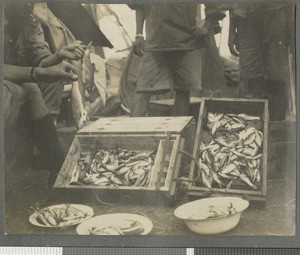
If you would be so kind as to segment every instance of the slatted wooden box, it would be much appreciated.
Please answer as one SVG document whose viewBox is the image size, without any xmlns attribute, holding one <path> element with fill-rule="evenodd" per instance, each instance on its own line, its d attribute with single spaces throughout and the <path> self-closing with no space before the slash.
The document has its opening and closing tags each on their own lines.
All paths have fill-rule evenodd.
<svg viewBox="0 0 300 255">
<path fill-rule="evenodd" d="M 195 182 L 190 182 L 188 185 L 188 195 L 191 197 L 202 197 L 215 194 L 244 196 L 253 201 L 259 201 L 263 203 L 266 199 L 267 189 L 267 152 L 268 130 L 268 100 L 250 99 L 244 99 L 222 98 L 223 99 L 215 98 L 204 98 L 200 108 L 194 146 L 193 155 L 196 159 L 199 151 L 199 147 L 201 142 L 210 138 L 210 135 L 206 127 L 207 112 L 218 113 L 246 114 L 260 117 L 261 121 L 258 124 L 260 130 L 263 134 L 263 146 L 262 151 L 263 155 L 262 164 L 262 178 L 259 190 L 254 190 L 241 182 L 237 182 L 228 189 L 215 186 L 210 190 L 205 186 Z M 195 162 L 192 162 L 191 165 L 189 179 L 192 180 L 197 176 L 197 170 Z"/>
<path fill-rule="evenodd" d="M 87 189 L 98 190 L 107 190 L 123 192 L 124 191 L 143 191 L 147 192 L 151 191 L 164 193 L 170 196 L 175 195 L 176 183 L 175 178 L 177 177 L 180 169 L 181 159 L 181 155 L 179 151 L 184 149 L 185 140 L 193 141 L 195 133 L 195 123 L 191 117 L 181 117 L 177 118 L 171 117 L 150 117 L 148 118 L 104 118 L 94 122 L 89 126 L 79 131 L 75 137 L 64 163 L 54 185 L 54 188 L 73 190 Z M 78 171 L 77 164 L 81 151 L 95 145 L 99 148 L 110 150 L 121 148 L 126 150 L 151 151 L 157 150 L 155 161 L 151 173 L 149 185 L 141 187 L 137 186 L 110 186 L 70 185 L 71 182 L 76 181 L 77 171 Z M 166 140 L 169 145 L 166 147 Z"/>
</svg>

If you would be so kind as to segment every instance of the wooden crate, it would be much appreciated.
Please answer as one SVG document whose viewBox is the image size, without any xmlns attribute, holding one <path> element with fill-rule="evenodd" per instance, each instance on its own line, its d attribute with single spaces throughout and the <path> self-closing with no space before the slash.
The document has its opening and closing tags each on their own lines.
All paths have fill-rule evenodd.
<svg viewBox="0 0 300 255">
<path fill-rule="evenodd" d="M 179 135 L 169 135 L 169 146 L 165 146 L 166 140 L 166 136 L 158 135 L 137 135 L 131 134 L 125 135 L 109 134 L 107 135 L 80 135 L 76 136 L 72 144 L 67 157 L 63 165 L 54 185 L 54 188 L 75 189 L 113 190 L 128 191 L 134 191 L 138 190 L 145 191 L 157 191 L 164 192 L 172 196 L 174 192 L 174 188 L 173 185 L 176 185 L 175 179 L 178 174 L 180 164 L 181 154 L 177 152 L 183 149 L 184 141 Z M 85 185 L 70 185 L 71 182 L 76 181 L 73 176 L 78 176 L 79 167 L 77 167 L 77 163 L 80 156 L 80 152 L 86 148 L 90 148 L 92 146 L 96 146 L 108 150 L 115 150 L 119 148 L 128 150 L 149 151 L 153 151 L 157 150 L 155 161 L 151 172 L 149 185 L 145 187 L 123 186 L 107 186 Z"/>
<path fill-rule="evenodd" d="M 261 186 L 259 190 L 255 190 L 236 188 L 233 186 L 229 189 L 223 189 L 214 187 L 210 190 L 203 186 L 196 186 L 196 182 L 190 182 L 188 186 L 188 195 L 192 197 L 201 197 L 206 196 L 209 194 L 216 193 L 226 195 L 230 195 L 245 196 L 251 200 L 264 202 L 266 200 L 267 188 L 267 163 L 268 117 L 268 100 L 250 99 L 245 99 L 225 98 L 221 99 L 217 98 L 204 98 L 203 102 L 200 107 L 194 146 L 193 155 L 196 158 L 199 148 L 201 142 L 205 136 L 209 135 L 208 131 L 204 128 L 206 121 L 205 119 L 207 112 L 220 113 L 228 113 L 239 114 L 244 113 L 249 115 L 258 116 L 261 118 L 261 122 L 263 135 L 263 151 L 262 174 Z M 196 166 L 194 161 L 191 164 L 189 180 L 192 180 L 196 175 Z"/>
</svg>

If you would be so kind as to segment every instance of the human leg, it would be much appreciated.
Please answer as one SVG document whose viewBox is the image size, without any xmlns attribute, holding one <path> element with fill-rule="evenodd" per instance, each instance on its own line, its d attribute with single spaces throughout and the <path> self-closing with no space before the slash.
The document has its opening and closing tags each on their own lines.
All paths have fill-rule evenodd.
<svg viewBox="0 0 300 255">
<path fill-rule="evenodd" d="M 175 98 L 174 111 L 174 115 L 177 116 L 187 116 L 189 112 L 190 100 L 190 91 L 188 90 L 179 90 L 175 89 Z"/>
<path fill-rule="evenodd" d="M 164 93 L 170 90 L 170 79 L 169 64 L 167 60 L 165 52 L 145 52 L 143 56 L 142 67 L 140 72 L 140 76 L 137 83 L 136 92 L 133 102 L 131 112 L 131 117 L 139 117 L 146 116 L 148 111 L 149 103 L 151 95 Z"/>
<path fill-rule="evenodd" d="M 46 162 L 46 166 L 50 173 L 49 180 L 49 187 L 52 187 L 56 178 L 56 177 L 59 172 L 61 167 L 64 160 L 64 156 L 62 152 L 60 142 L 58 137 L 56 131 L 51 115 L 48 114 L 43 117 L 33 120 L 28 123 L 28 132 L 30 137 L 35 145 L 42 155 L 42 159 Z"/>
<path fill-rule="evenodd" d="M 52 185 L 55 177 L 59 171 L 64 159 L 62 152 L 61 147 L 56 131 L 53 121 L 45 104 L 40 90 L 36 84 L 32 83 L 28 83 L 18 87 L 20 98 L 21 105 L 27 108 L 28 117 L 27 126 L 27 130 L 30 137 L 34 144 L 42 155 L 43 160 L 44 160 L 49 171 L 50 171 L 49 184 Z"/>
<path fill-rule="evenodd" d="M 39 88 L 41 91 L 45 104 L 54 120 L 56 122 L 57 119 L 60 113 L 60 110 L 62 102 L 62 96 L 64 88 L 63 81 L 57 81 L 59 82 L 51 83 L 41 83 L 39 84 Z"/>
<path fill-rule="evenodd" d="M 138 92 L 140 93 L 136 93 L 133 102 L 133 108 L 131 111 L 131 117 L 144 117 L 147 115 L 149 107 L 149 102 L 152 94 L 148 93 Z"/>
<path fill-rule="evenodd" d="M 174 116 L 184 116 L 188 115 L 190 103 L 190 89 L 196 89 L 200 90 L 201 86 L 201 81 L 199 73 L 200 67 L 200 62 L 201 60 L 196 57 L 196 49 L 191 51 L 186 51 L 170 52 L 169 55 L 170 67 L 173 78 L 174 83 L 175 95 Z"/>
<path fill-rule="evenodd" d="M 15 85 L 18 90 L 20 101 L 20 105 L 26 105 L 29 116 L 28 116 L 30 120 L 34 120 L 39 119 L 47 115 L 49 111 L 48 110 L 44 102 L 41 92 L 38 87 L 37 84 L 33 83 L 26 83 L 21 85 Z"/>
</svg>

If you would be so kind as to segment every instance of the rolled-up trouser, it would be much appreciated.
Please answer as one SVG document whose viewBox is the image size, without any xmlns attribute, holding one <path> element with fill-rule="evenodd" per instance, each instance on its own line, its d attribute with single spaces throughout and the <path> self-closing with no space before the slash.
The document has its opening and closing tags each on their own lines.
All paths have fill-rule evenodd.
<svg viewBox="0 0 300 255">
<path fill-rule="evenodd" d="M 36 83 L 25 83 L 21 85 L 18 85 L 14 83 L 4 80 L 3 98 L 4 118 L 5 124 L 5 129 L 12 127 L 15 123 L 17 119 L 19 114 L 19 110 L 21 106 L 26 104 L 28 110 L 29 118 L 33 120 L 41 118 L 47 115 L 48 111 L 46 107 L 40 90 Z"/>
</svg>

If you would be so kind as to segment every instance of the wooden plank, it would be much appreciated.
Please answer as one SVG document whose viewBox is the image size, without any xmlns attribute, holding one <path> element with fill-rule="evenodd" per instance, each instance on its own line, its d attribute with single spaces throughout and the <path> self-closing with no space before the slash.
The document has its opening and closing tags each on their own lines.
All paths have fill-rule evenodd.
<svg viewBox="0 0 300 255">
<path fill-rule="evenodd" d="M 204 100 L 205 108 L 206 108 L 208 112 L 223 113 L 231 113 L 235 114 L 244 113 L 251 115 L 255 115 L 261 117 L 262 120 L 264 118 L 263 113 L 264 115 L 264 108 L 266 100 L 262 100 L 242 99 L 234 99 L 224 98 L 223 100 L 219 99 L 211 98 L 213 99 L 208 99 Z"/>
<path fill-rule="evenodd" d="M 266 196 L 267 192 L 267 177 L 268 161 L 267 163 L 268 157 L 267 155 L 268 151 L 268 130 L 269 114 L 268 109 L 269 109 L 268 105 L 268 101 L 265 102 L 264 117 L 264 121 L 263 140 L 263 166 L 262 183 L 262 195 Z"/>
<path fill-rule="evenodd" d="M 163 149 L 163 144 L 162 139 L 159 143 L 159 144 L 155 160 L 150 179 L 149 187 L 154 187 L 155 189 L 157 178 L 158 180 L 158 171 L 160 170 L 161 166 L 162 157 Z"/>
<path fill-rule="evenodd" d="M 157 190 L 160 189 L 161 186 L 163 186 L 162 180 L 164 169 L 165 168 L 167 168 L 166 163 L 167 163 L 166 159 L 168 154 L 169 154 L 169 150 L 173 150 L 171 149 L 173 148 L 170 141 L 170 134 L 167 134 L 165 140 L 162 142 L 163 148 L 161 163 L 160 168 L 158 172 L 158 175 L 157 180 L 155 185 Z"/>
<path fill-rule="evenodd" d="M 72 189 L 76 189 L 93 190 L 123 190 L 121 191 L 130 190 L 134 191 L 137 190 L 154 191 L 155 191 L 155 187 L 144 187 L 124 186 L 108 186 L 84 185 L 64 185 L 56 188 Z"/>
<path fill-rule="evenodd" d="M 178 153 L 176 157 L 176 161 L 174 167 L 173 175 L 172 178 L 172 182 L 170 186 L 169 192 L 170 196 L 174 196 L 176 191 L 177 182 L 176 178 L 178 177 L 181 165 L 181 161 L 182 155 L 181 153 Z M 178 147 L 178 152 L 183 150 L 184 149 L 185 139 L 180 139 L 180 143 Z"/>
<path fill-rule="evenodd" d="M 162 99 L 160 100 L 150 101 L 150 104 L 156 105 L 160 105 L 172 107 L 174 106 L 175 99 Z M 196 97 L 191 97 L 190 100 L 190 104 L 200 104 L 202 102 L 202 98 Z"/>
<path fill-rule="evenodd" d="M 194 147 L 193 152 L 193 157 L 196 158 L 199 149 L 200 143 L 200 139 L 202 131 L 203 125 L 203 117 L 204 113 L 205 103 L 203 102 L 200 106 L 198 122 L 197 123 L 197 127 L 196 131 Z M 193 180 L 195 172 L 195 163 L 192 159 L 191 164 L 190 172 L 189 179 L 189 180 Z M 188 188 L 189 189 L 192 187 L 192 183 L 190 182 L 189 181 Z"/>
<path fill-rule="evenodd" d="M 89 146 L 93 144 L 105 149 L 119 149 L 117 148 L 132 150 L 156 150 L 159 142 L 162 137 L 156 136 L 157 137 L 149 136 L 130 136 L 114 135 L 116 136 L 108 135 L 94 135 L 90 136 L 78 135 L 77 137 L 82 145 L 83 146 L 87 145 Z"/>
<path fill-rule="evenodd" d="M 193 191 L 198 191 L 204 193 L 209 193 L 211 191 L 215 193 L 220 193 L 237 194 L 246 194 L 261 195 L 261 191 L 248 190 L 232 189 L 228 189 L 212 188 L 210 191 L 208 188 L 204 187 L 199 187 L 193 186 L 189 189 Z"/>
<path fill-rule="evenodd" d="M 64 186 L 69 183 L 70 183 L 72 177 L 73 171 L 77 163 L 79 156 L 81 148 L 79 140 L 75 137 L 73 142 L 70 148 L 66 158 L 62 166 L 54 185 L 54 188 L 58 188 Z"/>
<path fill-rule="evenodd" d="M 266 202 L 266 197 L 264 196 L 252 194 L 245 194 L 242 196 L 244 196 L 250 200 L 261 202 Z M 188 191 L 188 196 L 199 197 L 207 197 L 207 193 L 200 193 L 197 191 Z M 237 194 L 230 194 L 232 195 L 241 196 L 241 195 L 236 193 Z"/>
<path fill-rule="evenodd" d="M 165 181 L 164 188 L 169 191 L 170 190 L 172 181 L 173 181 L 175 168 L 176 164 L 176 160 L 178 156 L 179 146 L 180 142 L 180 138 L 178 137 L 177 137 L 173 144 L 173 146 L 169 148 L 174 148 L 172 149 L 171 149 L 169 155 L 170 153 L 170 160 L 167 172 L 166 180 Z"/>
<path fill-rule="evenodd" d="M 167 132 L 174 133 L 180 133 L 183 129 L 192 119 L 192 117 L 138 117 L 136 118 L 103 118 L 96 121 L 84 128 L 79 131 L 78 134 L 90 134 L 110 133 L 114 132 L 115 133 L 163 133 Z"/>
</svg>

